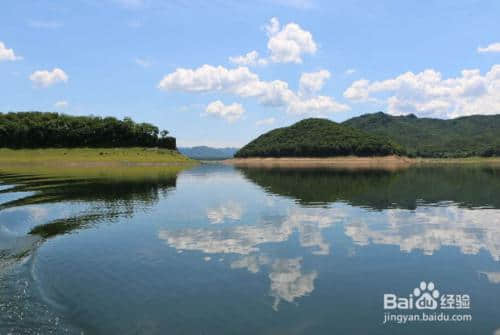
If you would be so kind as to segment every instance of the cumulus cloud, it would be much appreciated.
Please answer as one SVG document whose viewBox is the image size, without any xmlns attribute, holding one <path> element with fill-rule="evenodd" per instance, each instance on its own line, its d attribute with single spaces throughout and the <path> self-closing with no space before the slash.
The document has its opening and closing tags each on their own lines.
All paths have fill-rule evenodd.
<svg viewBox="0 0 500 335">
<path fill-rule="evenodd" d="M 160 82 L 158 86 L 160 89 L 170 91 L 179 91 L 196 93 L 207 92 L 218 92 L 227 93 L 247 98 L 256 98 L 260 104 L 267 106 L 286 107 L 287 112 L 302 114 L 312 113 L 312 114 L 336 112 L 349 110 L 348 106 L 337 102 L 331 97 L 318 96 L 305 98 L 291 90 L 286 82 L 280 80 L 266 81 L 262 81 L 257 74 L 253 73 L 246 67 L 240 67 L 232 69 L 228 69 L 221 66 L 204 65 L 196 69 L 190 69 L 180 68 L 164 77 Z"/>
<path fill-rule="evenodd" d="M 225 105 L 224 103 L 218 100 L 211 103 L 206 107 L 205 114 L 208 115 L 217 117 L 225 120 L 231 123 L 241 118 L 245 111 L 241 104 L 235 103 L 229 105 Z"/>
<path fill-rule="evenodd" d="M 500 65 L 494 65 L 485 75 L 481 75 L 480 71 L 476 69 L 462 71 L 460 76 L 453 78 L 443 78 L 441 73 L 431 69 L 419 73 L 407 72 L 396 77 L 380 81 L 371 81 L 364 79 L 356 81 L 344 92 L 344 97 L 353 101 L 358 101 L 362 102 L 375 101 L 387 104 L 388 112 L 392 114 L 405 114 L 412 113 L 426 117 L 441 117 L 448 118 L 476 114 L 496 114 L 500 112 Z"/>
<path fill-rule="evenodd" d="M 331 76 L 329 71 L 325 70 L 321 70 L 317 72 L 307 73 L 303 73 L 300 78 L 299 87 L 300 87 L 299 92 L 304 95 L 309 95 L 317 92 L 321 90 L 324 84 Z"/>
<path fill-rule="evenodd" d="M 302 54 L 315 54 L 317 50 L 317 46 L 311 33 L 303 29 L 297 23 L 289 23 L 282 27 L 280 25 L 279 20 L 274 16 L 266 27 L 269 39 L 267 46 L 270 52 L 270 58 L 273 62 L 280 63 L 302 63 Z"/>
<path fill-rule="evenodd" d="M 486 47 L 478 47 L 477 52 L 480 53 L 500 53 L 500 43 L 496 42 L 498 43 L 493 43 L 489 45 Z"/>
<path fill-rule="evenodd" d="M 54 107 L 59 108 L 66 108 L 70 105 L 69 104 L 67 101 L 63 100 L 59 101 L 57 101 L 54 105 Z"/>
<path fill-rule="evenodd" d="M 236 93 L 243 87 L 252 83 L 259 81 L 258 76 L 250 71 L 247 67 L 239 67 L 235 69 L 228 69 L 221 66 L 214 66 L 206 64 L 196 69 L 191 69 L 179 68 L 166 76 L 161 80 L 158 86 L 160 89 L 193 92 L 226 91 L 224 92 Z"/>
<path fill-rule="evenodd" d="M 67 74 L 63 70 L 59 68 L 55 68 L 51 71 L 45 70 L 40 70 L 36 71 L 30 75 L 29 79 L 37 86 L 42 87 L 47 87 L 60 82 L 67 82 L 69 78 Z"/>
<path fill-rule="evenodd" d="M 304 115 L 308 114 L 321 116 L 330 113 L 341 112 L 345 112 L 350 110 L 349 106 L 337 102 L 332 98 L 328 96 L 317 96 L 312 98 L 304 99 L 295 99 L 291 101 L 288 107 L 287 111 L 292 114 L 300 115 Z"/>
<path fill-rule="evenodd" d="M 23 58 L 16 55 L 13 49 L 10 48 L 10 49 L 6 47 L 6 46 L 1 40 L 0 42 L 0 61 L 13 61 L 20 60 Z"/>
<path fill-rule="evenodd" d="M 259 57 L 259 53 L 257 51 L 253 50 L 244 55 L 240 56 L 233 57 L 229 57 L 229 61 L 234 64 L 238 65 L 247 66 L 265 65 L 269 62 L 265 59 Z"/>
<path fill-rule="evenodd" d="M 269 117 L 271 118 L 268 118 L 256 121 L 256 125 L 259 126 L 268 126 L 274 124 L 275 120 L 275 118 L 273 117 Z"/>
</svg>

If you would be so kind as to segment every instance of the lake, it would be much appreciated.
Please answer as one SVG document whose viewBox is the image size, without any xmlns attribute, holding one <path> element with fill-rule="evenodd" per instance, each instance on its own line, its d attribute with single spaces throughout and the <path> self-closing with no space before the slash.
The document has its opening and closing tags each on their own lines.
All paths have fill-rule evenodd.
<svg viewBox="0 0 500 335">
<path fill-rule="evenodd" d="M 188 168 L 165 171 L 161 168 L 81 173 L 0 169 L 0 334 L 33 334 L 389 334 L 500 334 L 500 168 L 492 166 L 421 166 L 397 171 L 316 169 L 273 169 L 239 168 L 216 164 L 207 164 Z"/>
</svg>

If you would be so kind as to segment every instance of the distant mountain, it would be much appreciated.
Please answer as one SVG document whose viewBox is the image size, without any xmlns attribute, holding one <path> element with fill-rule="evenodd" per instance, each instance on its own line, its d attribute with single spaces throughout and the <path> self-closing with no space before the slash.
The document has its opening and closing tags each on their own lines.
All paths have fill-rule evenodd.
<svg viewBox="0 0 500 335">
<path fill-rule="evenodd" d="M 188 157 L 195 159 L 204 160 L 213 160 L 226 159 L 233 158 L 234 154 L 238 151 L 238 148 L 226 147 L 228 148 L 216 148 L 205 146 L 196 146 L 194 147 L 179 147 L 178 150 L 183 154 Z"/>
<path fill-rule="evenodd" d="M 325 119 L 311 118 L 300 121 L 291 126 L 272 130 L 260 136 L 245 146 L 236 153 L 235 157 L 318 157 L 351 155 L 364 156 L 378 156 L 402 153 L 402 148 L 387 137 L 376 135 Z"/>
<path fill-rule="evenodd" d="M 449 119 L 418 118 L 413 114 L 405 116 L 394 116 L 379 112 L 372 114 L 367 114 L 347 120 L 342 124 L 376 135 L 387 136 L 403 146 L 409 156 L 434 157 L 456 157 L 479 156 L 500 156 L 500 115 L 478 115 Z"/>
</svg>

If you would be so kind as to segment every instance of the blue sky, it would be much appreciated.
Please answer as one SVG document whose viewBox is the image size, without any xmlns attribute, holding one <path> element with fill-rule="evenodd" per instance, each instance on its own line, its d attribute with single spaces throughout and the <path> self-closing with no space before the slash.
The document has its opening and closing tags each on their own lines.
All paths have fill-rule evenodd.
<svg viewBox="0 0 500 335">
<path fill-rule="evenodd" d="M 272 128 L 288 125 L 306 117 L 319 116 L 341 121 L 356 115 L 382 110 L 394 114 L 414 113 L 419 116 L 448 118 L 473 114 L 498 114 L 500 108 L 500 1 L 359 1 L 273 0 L 239 1 L 85 0 L 63 1 L 35 0 L 29 1 L 5 0 L 0 3 L 0 112 L 28 110 L 55 111 L 74 115 L 131 116 L 134 120 L 150 122 L 167 129 L 178 138 L 179 145 L 241 146 L 256 136 Z"/>
</svg>

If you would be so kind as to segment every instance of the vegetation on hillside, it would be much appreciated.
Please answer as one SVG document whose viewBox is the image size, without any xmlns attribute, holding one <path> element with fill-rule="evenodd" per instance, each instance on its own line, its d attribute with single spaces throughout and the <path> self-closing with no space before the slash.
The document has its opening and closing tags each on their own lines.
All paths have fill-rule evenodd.
<svg viewBox="0 0 500 335">
<path fill-rule="evenodd" d="M 164 130 L 160 132 L 157 126 L 147 123 L 136 123 L 129 118 L 119 120 L 113 117 L 79 116 L 72 116 L 55 113 L 31 112 L 13 112 L 5 114 L 0 113 L 0 147 L 15 148 L 37 148 L 60 147 L 66 148 L 85 147 L 158 147 L 176 150 L 175 138 L 167 136 L 169 131 Z"/>
<path fill-rule="evenodd" d="M 399 145 L 385 137 L 372 134 L 324 119 L 310 118 L 301 121 L 289 127 L 279 128 L 262 135 L 245 146 L 236 153 L 234 157 L 325 157 L 355 155 L 360 156 L 379 156 L 404 153 Z"/>
<path fill-rule="evenodd" d="M 500 115 L 477 115 L 444 120 L 445 119 L 418 118 L 414 115 L 402 116 L 393 116 L 381 112 L 372 114 L 367 114 L 347 120 L 342 124 L 377 135 L 389 137 L 403 146 L 409 156 L 432 157 L 440 158 L 480 156 L 486 157 L 495 156 L 500 156 Z"/>
</svg>

